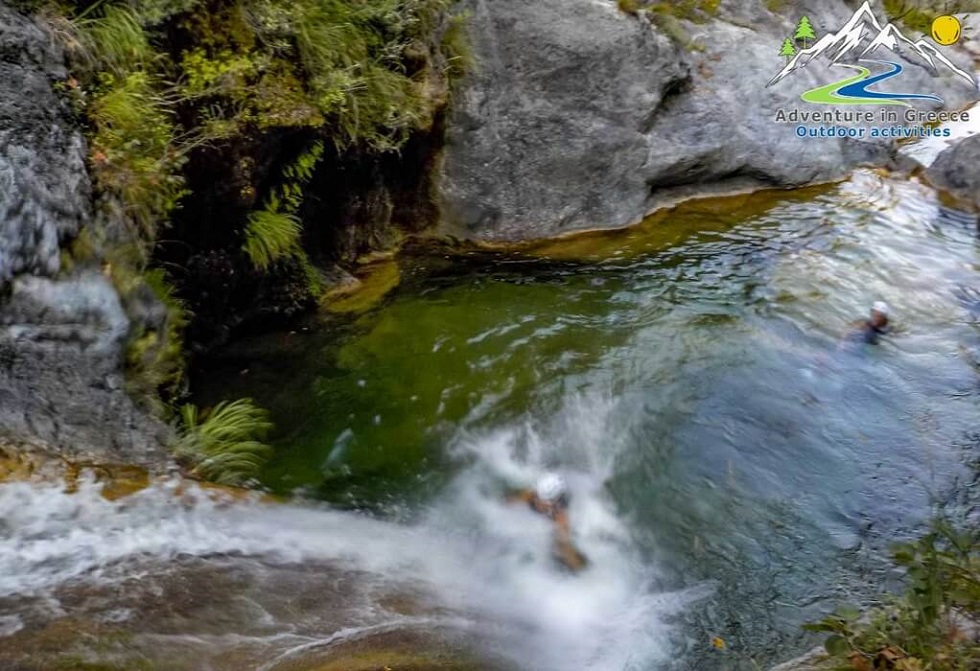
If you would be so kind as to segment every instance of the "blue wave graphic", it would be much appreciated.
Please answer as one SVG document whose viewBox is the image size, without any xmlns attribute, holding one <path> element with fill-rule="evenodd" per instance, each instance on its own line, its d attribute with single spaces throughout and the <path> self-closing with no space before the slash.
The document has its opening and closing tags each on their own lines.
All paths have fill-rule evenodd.
<svg viewBox="0 0 980 671">
<path fill-rule="evenodd" d="M 889 61 L 866 60 L 866 62 L 892 66 L 892 70 L 861 81 L 856 82 L 838 89 L 835 93 L 839 96 L 853 98 L 865 98 L 885 100 L 924 99 L 936 101 L 942 103 L 942 99 L 937 96 L 929 94 L 899 93 L 888 93 L 868 90 L 868 87 L 880 82 L 900 75 L 904 69 L 899 63 Z"/>
</svg>

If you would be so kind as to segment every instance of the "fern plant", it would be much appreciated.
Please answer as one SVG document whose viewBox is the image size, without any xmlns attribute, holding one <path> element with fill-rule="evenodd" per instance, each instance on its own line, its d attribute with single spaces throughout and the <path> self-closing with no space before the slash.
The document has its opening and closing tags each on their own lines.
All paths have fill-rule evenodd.
<svg viewBox="0 0 980 671">
<path fill-rule="evenodd" d="M 243 249 L 257 269 L 265 271 L 275 262 L 288 257 L 298 258 L 302 265 L 307 261 L 300 244 L 302 228 L 297 213 L 302 204 L 304 186 L 311 180 L 316 167 L 323 155 L 324 147 L 322 142 L 317 142 L 283 170 L 284 182 L 271 193 L 263 209 L 251 213 L 246 228 Z"/>
<path fill-rule="evenodd" d="M 191 475 L 220 484 L 239 486 L 246 485 L 257 477 L 260 470 L 271 455 L 272 449 L 265 441 L 273 426 L 267 411 L 256 405 L 252 399 L 244 398 L 230 402 L 221 402 L 209 411 L 201 412 L 197 406 L 192 404 L 184 405 L 181 410 L 182 424 L 174 450 L 174 457 L 189 469 Z"/>
<path fill-rule="evenodd" d="M 275 262 L 283 258 L 301 253 L 300 243 L 301 225 L 298 217 L 294 214 L 278 210 L 277 200 L 263 209 L 250 214 L 245 233 L 245 242 L 243 248 L 257 269 L 265 271 Z"/>
</svg>

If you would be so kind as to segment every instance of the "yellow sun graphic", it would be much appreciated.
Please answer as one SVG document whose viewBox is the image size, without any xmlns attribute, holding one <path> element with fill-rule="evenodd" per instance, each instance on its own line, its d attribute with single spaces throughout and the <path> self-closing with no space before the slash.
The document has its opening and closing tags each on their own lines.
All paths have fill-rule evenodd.
<svg viewBox="0 0 980 671">
<path fill-rule="evenodd" d="M 933 39 L 940 45 L 952 45 L 959 41 L 962 31 L 961 23 L 958 18 L 950 15 L 938 16 L 933 22 L 931 31 Z"/>
</svg>

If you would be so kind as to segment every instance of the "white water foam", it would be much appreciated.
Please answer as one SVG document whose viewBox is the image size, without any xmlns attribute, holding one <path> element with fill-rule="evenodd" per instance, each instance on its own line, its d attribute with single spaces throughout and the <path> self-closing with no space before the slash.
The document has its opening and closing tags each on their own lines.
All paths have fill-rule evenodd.
<svg viewBox="0 0 980 671">
<path fill-rule="evenodd" d="M 316 561 L 368 572 L 384 583 L 419 587 L 435 595 L 439 604 L 467 623 L 499 653 L 508 655 L 526 669 L 645 669 L 666 651 L 668 630 L 662 620 L 698 596 L 694 594 L 656 594 L 651 586 L 655 576 L 631 553 L 629 532 L 603 491 L 615 451 L 609 423 L 614 409 L 612 403 L 580 398 L 572 402 L 547 427 L 520 426 L 479 436 L 460 437 L 458 448 L 473 461 L 419 523 L 406 526 L 313 505 L 267 504 L 256 501 L 217 503 L 197 489 L 176 496 L 174 482 L 157 485 L 115 503 L 101 498 L 97 484 L 84 481 L 76 494 L 65 494 L 57 486 L 13 483 L 0 486 L 0 597 L 42 595 L 72 580 L 97 581 L 114 579 L 123 560 L 127 571 L 137 571 L 141 559 L 168 560 L 182 555 L 241 554 L 271 563 Z M 572 492 L 570 513 L 577 542 L 592 564 L 578 576 L 560 571 L 550 556 L 550 523 L 522 506 L 508 505 L 501 496 L 501 483 L 526 484 L 545 468 L 559 468 L 567 475 Z M 326 642 L 338 632 L 322 632 Z"/>
</svg>

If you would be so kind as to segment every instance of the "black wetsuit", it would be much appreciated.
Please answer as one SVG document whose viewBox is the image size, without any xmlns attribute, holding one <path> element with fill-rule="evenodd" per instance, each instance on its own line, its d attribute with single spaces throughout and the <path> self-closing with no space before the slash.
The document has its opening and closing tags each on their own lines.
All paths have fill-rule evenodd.
<svg viewBox="0 0 980 671">
<path fill-rule="evenodd" d="M 881 336 L 887 334 L 890 330 L 887 324 L 885 326 L 879 327 L 875 326 L 869 319 L 862 324 L 860 331 L 860 337 L 863 342 L 869 344 L 876 344 Z"/>
</svg>

